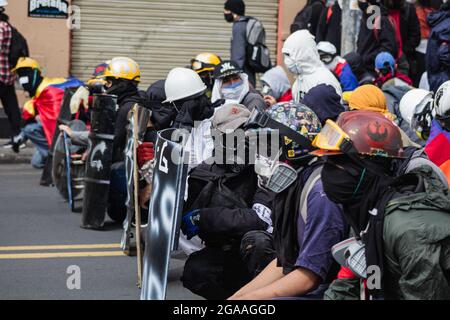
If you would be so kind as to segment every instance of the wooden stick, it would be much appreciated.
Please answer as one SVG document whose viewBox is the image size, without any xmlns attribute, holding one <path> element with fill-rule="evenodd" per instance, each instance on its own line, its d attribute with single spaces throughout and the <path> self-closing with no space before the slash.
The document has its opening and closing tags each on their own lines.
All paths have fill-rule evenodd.
<svg viewBox="0 0 450 320">
<path fill-rule="evenodd" d="M 138 106 L 136 103 L 133 108 L 133 137 L 134 141 L 133 146 L 133 167 L 134 189 L 134 201 L 135 213 L 136 235 L 137 254 L 138 282 L 138 287 L 141 288 L 142 282 L 142 260 L 141 237 L 141 214 L 139 202 L 139 179 L 137 158 L 138 138 Z"/>
</svg>

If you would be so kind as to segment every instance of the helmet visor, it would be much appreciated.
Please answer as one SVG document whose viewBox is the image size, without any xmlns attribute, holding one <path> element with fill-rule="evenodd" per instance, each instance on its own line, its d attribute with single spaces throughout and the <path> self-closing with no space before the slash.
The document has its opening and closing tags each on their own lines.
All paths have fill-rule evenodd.
<svg viewBox="0 0 450 320">
<path fill-rule="evenodd" d="M 325 125 L 322 129 L 320 133 L 316 136 L 313 142 L 313 146 L 320 149 L 328 151 L 340 151 L 342 143 L 346 140 L 350 140 L 349 136 L 332 120 L 327 120 Z"/>
</svg>

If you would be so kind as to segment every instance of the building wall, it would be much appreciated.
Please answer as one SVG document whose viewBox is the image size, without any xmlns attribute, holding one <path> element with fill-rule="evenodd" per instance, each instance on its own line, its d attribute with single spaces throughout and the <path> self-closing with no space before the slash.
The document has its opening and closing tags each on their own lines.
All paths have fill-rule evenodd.
<svg viewBox="0 0 450 320">
<path fill-rule="evenodd" d="M 10 22 L 26 37 L 29 47 L 31 57 L 37 60 L 43 68 L 45 76 L 54 77 L 65 77 L 69 75 L 70 52 L 70 31 L 67 27 L 65 19 L 32 18 L 28 16 L 28 0 L 10 0 L 6 9 L 6 13 L 10 18 Z M 26 100 L 25 94 L 20 88 L 17 92 L 21 106 Z"/>
</svg>

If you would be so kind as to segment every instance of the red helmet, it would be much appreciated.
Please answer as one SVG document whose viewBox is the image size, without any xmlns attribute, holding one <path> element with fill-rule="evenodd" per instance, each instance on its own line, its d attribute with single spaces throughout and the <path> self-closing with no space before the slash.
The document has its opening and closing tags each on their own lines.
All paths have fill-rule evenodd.
<svg viewBox="0 0 450 320">
<path fill-rule="evenodd" d="M 358 154 L 385 157 L 402 157 L 403 153 L 403 145 L 401 133 L 397 125 L 382 114 L 377 112 L 360 110 L 362 111 L 357 111 L 345 112 L 340 115 L 335 123 L 329 119 L 321 132 L 314 141 L 313 145 L 321 149 L 313 154 L 320 155 L 341 154 L 342 144 L 347 140 L 351 141 Z"/>
</svg>

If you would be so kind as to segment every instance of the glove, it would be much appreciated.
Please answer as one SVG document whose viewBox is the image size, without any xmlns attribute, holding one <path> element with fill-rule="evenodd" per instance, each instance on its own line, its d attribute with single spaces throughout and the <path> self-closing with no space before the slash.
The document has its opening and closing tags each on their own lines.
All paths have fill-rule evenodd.
<svg viewBox="0 0 450 320">
<path fill-rule="evenodd" d="M 72 97 L 70 103 L 71 114 L 75 114 L 78 112 L 80 105 L 83 105 L 86 110 L 88 108 L 89 96 L 89 90 L 87 89 L 83 86 L 82 86 L 77 89 L 77 90 Z"/>
<path fill-rule="evenodd" d="M 272 205 L 276 196 L 276 193 L 258 188 L 258 189 L 254 196 L 252 209 L 254 210 L 260 219 L 268 225 L 268 229 L 266 231 L 273 234 L 272 210 Z"/>
<path fill-rule="evenodd" d="M 137 151 L 137 160 L 139 168 L 142 168 L 143 165 L 148 162 L 153 160 L 155 156 L 154 145 L 154 143 L 150 142 L 145 142 L 138 146 Z"/>
<path fill-rule="evenodd" d="M 183 216 L 182 220 L 181 229 L 184 235 L 186 235 L 188 240 L 192 239 L 194 237 L 199 233 L 199 229 L 200 213 L 200 209 L 196 209 L 189 212 Z"/>
</svg>

